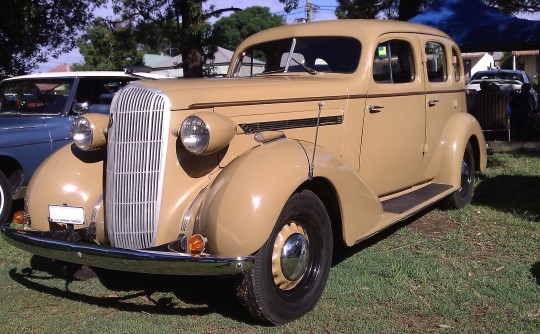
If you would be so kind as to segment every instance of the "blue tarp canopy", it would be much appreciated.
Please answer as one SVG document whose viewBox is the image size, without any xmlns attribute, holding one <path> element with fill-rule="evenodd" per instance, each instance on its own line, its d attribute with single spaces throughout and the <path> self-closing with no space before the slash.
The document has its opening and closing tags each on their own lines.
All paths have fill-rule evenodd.
<svg viewBox="0 0 540 334">
<path fill-rule="evenodd" d="M 440 29 L 452 37 L 460 47 L 463 52 L 494 51 L 540 50 L 540 21 L 535 21 L 520 19 L 502 13 L 478 0 L 439 0 L 422 13 L 412 18 L 408 22 L 420 23 Z"/>
</svg>

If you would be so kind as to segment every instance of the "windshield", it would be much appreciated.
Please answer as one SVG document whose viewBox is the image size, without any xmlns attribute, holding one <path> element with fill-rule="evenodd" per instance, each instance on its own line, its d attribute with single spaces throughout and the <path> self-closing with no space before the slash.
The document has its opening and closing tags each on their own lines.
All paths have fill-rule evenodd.
<svg viewBox="0 0 540 334">
<path fill-rule="evenodd" d="M 236 62 L 233 72 L 233 76 L 242 77 L 279 73 L 301 72 L 315 74 L 319 72 L 334 73 L 351 73 L 355 71 L 359 63 L 361 47 L 359 40 L 347 37 L 298 37 L 266 42 L 252 46 L 241 53 Z"/>
<path fill-rule="evenodd" d="M 73 79 L 29 79 L 23 80 L 4 81 L 0 87 L 0 114 L 5 113 L 38 114 L 59 114 L 64 110 L 73 86 Z"/>
</svg>

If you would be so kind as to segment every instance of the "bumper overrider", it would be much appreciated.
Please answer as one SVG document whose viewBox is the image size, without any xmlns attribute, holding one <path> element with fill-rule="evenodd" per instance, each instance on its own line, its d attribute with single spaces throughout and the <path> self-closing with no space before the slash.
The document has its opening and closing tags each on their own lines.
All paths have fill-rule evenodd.
<svg viewBox="0 0 540 334">
<path fill-rule="evenodd" d="M 2 225 L 0 229 L 5 241 L 18 248 L 36 255 L 67 262 L 114 270 L 143 273 L 171 275 L 230 275 L 249 270 L 254 267 L 254 260 L 252 256 L 244 257 L 226 258 L 207 256 L 194 257 L 187 254 L 168 251 L 150 250 L 129 250 L 79 242 L 70 242 L 57 236 L 54 232 L 43 232 L 28 230 L 21 230 L 12 228 L 8 225 Z"/>
</svg>

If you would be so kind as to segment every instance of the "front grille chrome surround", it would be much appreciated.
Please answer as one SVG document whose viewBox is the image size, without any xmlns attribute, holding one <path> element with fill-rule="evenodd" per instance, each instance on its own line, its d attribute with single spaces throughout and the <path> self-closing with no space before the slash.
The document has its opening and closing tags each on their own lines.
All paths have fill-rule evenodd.
<svg viewBox="0 0 540 334">
<path fill-rule="evenodd" d="M 108 132 L 105 206 L 105 216 L 107 235 L 111 246 L 126 249 L 144 249 L 154 246 L 156 237 L 161 201 L 163 178 L 170 119 L 170 100 L 163 92 L 140 84 L 131 84 L 116 95 L 111 106 L 111 120 Z"/>
</svg>

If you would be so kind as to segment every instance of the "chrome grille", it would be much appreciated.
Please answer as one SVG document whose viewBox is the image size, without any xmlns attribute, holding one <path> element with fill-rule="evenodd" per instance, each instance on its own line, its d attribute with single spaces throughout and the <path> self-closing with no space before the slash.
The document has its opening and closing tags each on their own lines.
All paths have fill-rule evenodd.
<svg viewBox="0 0 540 334">
<path fill-rule="evenodd" d="M 111 108 L 112 124 L 108 131 L 106 186 L 105 202 L 106 206 L 106 227 L 109 240 L 112 246 L 127 249 L 143 249 L 153 246 L 155 241 L 161 198 L 161 192 L 163 180 L 163 170 L 169 122 L 170 103 L 167 97 L 159 91 L 137 85 L 133 85 L 121 91 L 114 99 Z"/>
</svg>

